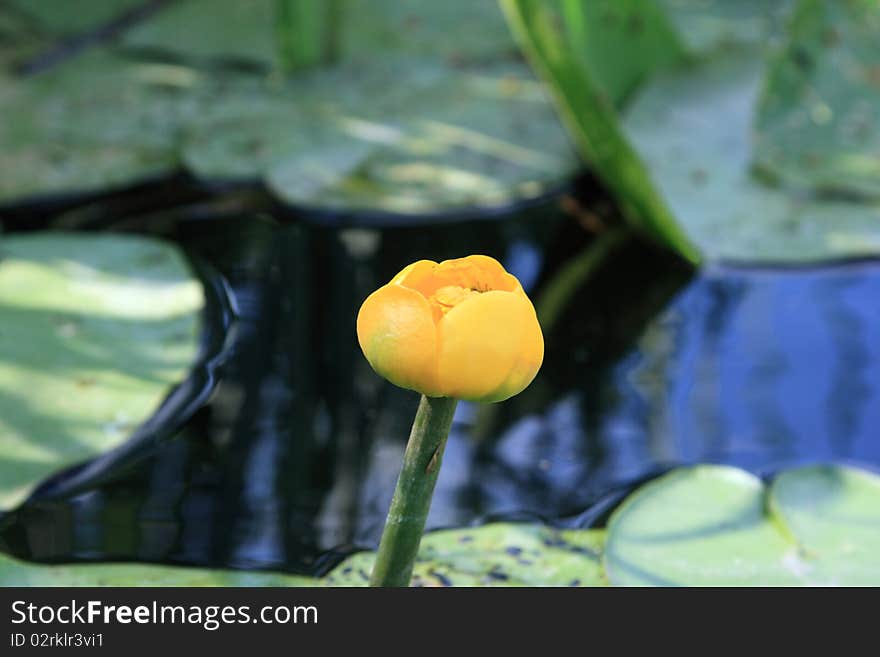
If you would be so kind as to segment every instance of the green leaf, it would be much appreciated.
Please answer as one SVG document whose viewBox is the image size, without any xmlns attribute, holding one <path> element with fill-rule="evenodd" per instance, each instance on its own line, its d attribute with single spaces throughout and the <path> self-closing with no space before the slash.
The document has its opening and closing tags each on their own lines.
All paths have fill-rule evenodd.
<svg viewBox="0 0 880 657">
<path fill-rule="evenodd" d="M 825 192 L 852 193 L 875 197 L 880 195 L 880 30 L 880 6 L 872 0 L 806 0 L 800 3 L 790 28 L 787 46 L 770 64 L 756 122 L 758 135 L 754 162 L 768 176 L 785 184 Z"/>
<path fill-rule="evenodd" d="M 432 532 L 424 535 L 414 570 L 412 586 L 605 586 L 605 581 L 601 571 L 601 554 L 604 532 L 600 530 L 558 530 L 541 525 L 506 523 L 495 523 L 479 527 Z M 369 551 L 351 556 L 324 578 L 330 586 L 367 586 L 375 555 Z"/>
<path fill-rule="evenodd" d="M 5 237 L 0 242 L 0 474 L 0 509 L 17 506 L 43 478 L 65 467 L 80 463 L 122 443 L 142 421 L 151 415 L 171 387 L 183 378 L 197 357 L 203 289 L 176 248 L 150 238 L 129 236 L 44 233 Z"/>
<path fill-rule="evenodd" d="M 771 485 L 769 502 L 771 510 L 790 531 L 805 555 L 805 576 L 826 585 L 848 586 L 863 585 L 880 586 L 880 479 L 877 475 L 850 467 L 819 465 L 787 470 L 779 475 Z"/>
<path fill-rule="evenodd" d="M 59 565 L 43 565 L 24 562 L 0 554 L 0 587 L 115 587 L 163 586 L 172 587 L 214 587 L 219 586 L 242 587 L 305 587 L 322 585 L 320 580 L 302 576 L 228 570 L 216 570 L 135 563 L 127 564 L 114 563 Z"/>
<path fill-rule="evenodd" d="M 880 580 L 880 569 L 876 558 L 880 535 L 880 478 L 869 473 L 839 466 L 798 468 L 780 473 L 769 492 L 757 477 L 728 466 L 703 465 L 678 469 L 639 488 L 618 507 L 609 522 L 604 561 L 606 572 L 612 585 L 757 586 L 780 585 L 876 585 Z"/>
<path fill-rule="evenodd" d="M 880 206 L 793 195 L 765 185 L 750 174 L 752 113 L 760 88 L 763 61 L 758 55 L 742 53 L 713 59 L 654 79 L 641 90 L 625 116 L 624 127 L 669 207 L 707 259 L 719 260 L 803 262 L 877 254 L 880 250 Z"/>
<path fill-rule="evenodd" d="M 533 65 L 551 89 L 562 117 L 578 149 L 616 196 L 627 218 L 638 228 L 695 262 L 700 258 L 654 186 L 646 169 L 620 129 L 616 114 L 608 97 L 554 27 L 552 15 L 544 4 L 530 0 L 500 0 L 512 29 Z"/>
</svg>

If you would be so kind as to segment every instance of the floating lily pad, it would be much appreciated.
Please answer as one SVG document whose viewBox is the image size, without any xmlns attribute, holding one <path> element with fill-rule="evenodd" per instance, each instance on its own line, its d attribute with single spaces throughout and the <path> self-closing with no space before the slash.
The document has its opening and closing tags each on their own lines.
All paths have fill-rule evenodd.
<svg viewBox="0 0 880 657">
<path fill-rule="evenodd" d="M 557 530 L 539 525 L 496 523 L 477 528 L 450 530 L 429 533 L 424 538 L 411 585 L 420 586 L 606 586 L 601 571 L 601 554 L 604 532 L 600 530 Z M 0 586 L 278 586 L 297 587 L 320 586 L 367 586 L 374 557 L 373 553 L 361 553 L 351 556 L 322 579 L 299 576 L 256 572 L 212 570 L 143 564 L 96 564 L 42 565 L 22 562 L 0 554 Z"/>
<path fill-rule="evenodd" d="M 696 55 L 705 55 L 721 47 L 744 45 L 763 46 L 771 36 L 778 34 L 795 0 L 657 0 L 658 4 L 665 10 L 674 24 L 688 51 Z"/>
<path fill-rule="evenodd" d="M 604 532 L 600 530 L 558 530 L 540 525 L 504 523 L 495 523 L 476 528 L 431 532 L 423 538 L 412 581 L 412 586 L 605 586 L 605 581 L 601 569 L 601 555 Z M 332 586 L 362 586 L 367 585 L 375 557 L 374 553 L 359 553 L 346 560 L 323 579 Z"/>
<path fill-rule="evenodd" d="M 365 60 L 384 52 L 399 53 L 408 56 L 438 56 L 453 65 L 463 62 L 490 59 L 516 54 L 516 46 L 496 2 L 474 2 L 470 0 L 447 0 L 440 2 L 429 0 L 345 0 L 341 3 L 342 11 L 341 51 L 344 57 Z"/>
<path fill-rule="evenodd" d="M 211 109 L 189 132 L 183 153 L 188 167 L 201 178 L 265 177 L 273 192 L 290 204 L 323 209 L 420 214 L 504 205 L 539 196 L 570 178 L 579 166 L 563 130 L 537 82 L 518 65 L 492 65 L 453 72 L 419 59 L 378 68 L 356 65 L 297 77 L 272 97 L 243 94 Z"/>
<path fill-rule="evenodd" d="M 63 468 L 82 462 L 120 444 L 155 410 L 172 385 L 182 380 L 195 360 L 198 351 L 203 289 L 176 248 L 153 239 L 130 236 L 45 233 L 7 237 L 0 239 L 0 465 L 0 510 L 18 505 L 43 478 Z"/>
<path fill-rule="evenodd" d="M 565 27 L 573 50 L 581 56 L 584 65 L 598 85 L 605 91 L 615 104 L 620 105 L 641 82 L 655 72 L 669 66 L 680 59 L 683 53 L 680 37 L 675 31 L 666 14 L 656 3 L 639 0 L 593 0 L 589 2 L 566 2 L 562 4 Z"/>
<path fill-rule="evenodd" d="M 640 92 L 625 116 L 624 128 L 648 168 L 663 197 L 692 240 L 709 259 L 797 262 L 870 255 L 880 252 L 880 206 L 852 202 L 796 196 L 764 184 L 750 174 L 752 116 L 761 83 L 763 60 L 747 53 L 709 60 L 650 81 Z"/>
<path fill-rule="evenodd" d="M 0 128 L 0 166 L 7 174 L 0 179 L 0 202 L 12 203 L 45 194 L 77 193 L 110 190 L 170 173 L 182 160 L 190 171 L 207 182 L 263 182 L 283 200 L 302 209 L 424 215 L 497 208 L 538 198 L 566 183 L 581 166 L 550 103 L 525 64 L 509 56 L 515 49 L 496 5 L 465 11 L 486 23 L 470 28 L 476 33 L 499 28 L 506 41 L 471 58 L 426 47 L 422 33 L 437 33 L 437 43 L 450 41 L 444 27 L 462 20 L 442 3 L 382 4 L 394 23 L 411 24 L 413 50 L 408 37 L 382 47 L 380 56 L 360 57 L 358 47 L 339 64 L 285 77 L 252 70 L 235 72 L 219 66 L 197 67 L 215 55 L 233 59 L 250 54 L 255 43 L 274 51 L 275 36 L 264 16 L 275 3 L 217 3 L 192 0 L 176 3 L 150 17 L 128 34 L 127 45 L 139 44 L 140 50 L 126 58 L 107 51 L 92 51 L 31 78 L 19 80 L 0 96 L 0 110 L 8 118 Z M 175 64 L 156 56 L 163 49 L 144 36 L 152 30 L 193 56 Z M 388 27 L 374 16 L 372 3 L 354 3 L 345 19 L 359 26 L 358 12 L 369 16 L 378 40 Z M 230 30 L 250 29 L 250 40 L 216 34 L 196 18 L 206 13 Z"/>
<path fill-rule="evenodd" d="M 473 2 L 469 0 L 344 0 L 338 3 L 339 11 L 335 28 L 338 33 L 338 55 L 341 60 L 373 60 L 388 53 L 409 56 L 439 56 L 453 63 L 514 53 L 516 48 L 495 2 Z M 123 42 L 124 47 L 162 53 L 185 60 L 246 60 L 267 66 L 279 65 L 275 37 L 275 11 L 278 0 L 179 0 L 170 6 L 126 32 Z"/>
<path fill-rule="evenodd" d="M 22 562 L 0 554 L 0 586 L 5 587 L 27 586 L 32 587 L 125 587 L 148 586 L 183 587 L 296 587 L 321 586 L 320 580 L 302 576 L 228 570 L 217 570 L 144 564 L 122 564 L 118 563 L 100 564 L 44 565 Z"/>
<path fill-rule="evenodd" d="M 758 137 L 754 162 L 776 180 L 796 187 L 877 197 L 880 193 L 880 28 L 880 5 L 870 0 L 809 0 L 801 3 L 791 27 L 787 47 L 770 65 L 757 119 Z"/>
<path fill-rule="evenodd" d="M 231 60 L 242 59 L 271 64 L 276 63 L 276 47 L 274 27 L 274 12 L 277 0 L 179 0 L 126 31 L 123 40 L 123 45 L 150 51 L 163 52 L 185 58 Z"/>
<path fill-rule="evenodd" d="M 8 6 L 0 3 L 0 96 L 7 92 L 12 82 L 8 79 L 14 66 L 18 65 L 48 46 L 52 38 L 45 34 L 38 23 L 26 14 Z"/>
<path fill-rule="evenodd" d="M 676 470 L 638 489 L 615 511 L 610 522 L 605 549 L 605 570 L 612 585 L 764 586 L 771 585 L 876 585 L 880 578 L 876 556 L 880 532 L 880 479 L 870 474 L 833 466 L 792 470 L 780 475 L 770 494 L 759 479 L 737 468 L 704 465 Z"/>
<path fill-rule="evenodd" d="M 70 0 L 40 0 L 36 2 L 29 0 L 5 0 L 11 10 L 20 16 L 30 18 L 29 23 L 34 27 L 50 33 L 64 35 L 78 33 L 106 23 L 139 5 L 143 5 L 145 0 L 89 0 L 85 2 L 70 2 Z"/>
<path fill-rule="evenodd" d="M 880 585 L 880 479 L 877 475 L 852 468 L 836 466 L 811 466 L 784 471 L 775 479 L 770 490 L 770 504 L 773 511 L 790 530 L 805 556 L 805 576 L 828 585 Z"/>
<path fill-rule="evenodd" d="M 167 173 L 178 165 L 177 136 L 184 118 L 197 112 L 201 78 L 190 70 L 161 65 L 138 64 L 95 53 L 24 81 L 18 81 L 0 96 L 0 109 L 5 119 L 0 126 L 0 171 L 0 202 L 8 202 L 30 196 L 54 193 L 79 193 L 114 188 Z"/>
</svg>

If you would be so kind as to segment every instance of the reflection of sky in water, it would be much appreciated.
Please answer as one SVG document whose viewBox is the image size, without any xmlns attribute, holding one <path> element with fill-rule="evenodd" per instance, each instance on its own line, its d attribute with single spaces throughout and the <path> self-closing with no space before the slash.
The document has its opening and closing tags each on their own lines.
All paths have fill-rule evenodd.
<svg viewBox="0 0 880 657">
<path fill-rule="evenodd" d="M 540 513 L 574 512 L 613 485 L 673 463 L 711 461 L 735 464 L 761 472 L 800 461 L 849 460 L 880 465 L 880 268 L 863 264 L 820 270 L 787 271 L 777 270 L 713 269 L 692 282 L 643 333 L 635 350 L 609 371 L 597 375 L 585 369 L 581 389 L 571 389 L 541 414 L 525 417 L 508 427 L 480 462 L 475 477 L 485 511 L 527 509 Z M 601 413 L 590 418 L 586 395 L 599 394 Z"/>
</svg>

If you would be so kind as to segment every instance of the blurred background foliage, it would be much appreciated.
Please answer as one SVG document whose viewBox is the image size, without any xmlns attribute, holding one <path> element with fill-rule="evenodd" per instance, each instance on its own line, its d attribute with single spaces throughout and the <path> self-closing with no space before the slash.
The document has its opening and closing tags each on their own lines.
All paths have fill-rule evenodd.
<svg viewBox="0 0 880 657">
<path fill-rule="evenodd" d="M 874 254 L 880 249 L 877 139 L 880 8 L 870 0 L 780 0 L 733 2 L 727 0 L 501 1 L 514 35 L 543 79 L 572 138 L 567 139 L 542 89 L 521 59 L 498 5 L 492 2 L 249 0 L 97 0 L 83 10 L 61 0 L 0 2 L 0 60 L 3 64 L 0 201 L 12 205 L 43 195 L 106 191 L 183 170 L 207 184 L 260 183 L 286 205 L 333 213 L 423 216 L 501 208 L 559 191 L 580 168 L 570 142 L 614 195 L 629 223 L 690 259 L 803 262 Z"/>
</svg>

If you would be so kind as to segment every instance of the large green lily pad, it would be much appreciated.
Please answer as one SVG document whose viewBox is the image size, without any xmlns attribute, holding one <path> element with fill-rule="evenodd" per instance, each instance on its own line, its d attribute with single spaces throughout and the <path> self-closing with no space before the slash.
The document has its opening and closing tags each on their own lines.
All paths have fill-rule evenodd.
<svg viewBox="0 0 880 657">
<path fill-rule="evenodd" d="M 615 510 L 607 529 L 561 530 L 538 524 L 494 523 L 479 527 L 431 532 L 423 538 L 412 581 L 412 586 L 549 586 L 664 585 L 711 586 L 880 585 L 880 476 L 845 466 L 807 466 L 781 472 L 767 488 L 759 478 L 730 466 L 703 465 L 677 469 L 637 489 Z M 323 578 L 137 565 L 105 564 L 49 566 L 22 563 L 0 555 L 0 585 L 139 585 L 366 586 L 376 555 L 366 551 L 349 557 Z"/>
<path fill-rule="evenodd" d="M 806 556 L 807 576 L 832 585 L 880 585 L 880 476 L 852 468 L 836 466 L 810 466 L 782 472 L 773 482 L 770 491 L 770 507 L 789 530 Z"/>
<path fill-rule="evenodd" d="M 201 78 L 192 71 L 164 65 L 151 65 L 128 62 L 99 53 L 92 53 L 51 71 L 13 84 L 0 97 L 0 109 L 5 119 L 0 126 L 0 169 L 5 173 L 0 179 L 0 203 L 37 195 L 102 191 L 166 173 L 177 166 L 177 136 L 183 119 L 197 112 Z"/>
<path fill-rule="evenodd" d="M 335 5 L 340 9 L 337 20 L 338 56 L 343 61 L 368 61 L 389 54 L 419 57 L 439 57 L 455 63 L 495 57 L 515 52 L 515 46 L 495 2 L 473 2 L 469 0 L 343 0 Z M 266 66 L 279 65 L 274 33 L 276 0 L 178 0 L 155 16 L 127 31 L 122 42 L 124 47 L 163 54 L 183 60 L 202 61 L 246 60 Z M 331 3 L 327 1 L 322 7 L 328 10 Z"/>
<path fill-rule="evenodd" d="M 151 415 L 173 384 L 181 381 L 195 360 L 199 344 L 200 311 L 203 306 L 203 289 L 176 248 L 153 239 L 133 236 L 44 233 L 0 238 L 0 479 L 0 510 L 18 505 L 43 478 L 63 468 L 91 458 L 123 442 L 141 422 Z"/>
<path fill-rule="evenodd" d="M 52 34 L 65 35 L 78 33 L 105 24 L 137 6 L 144 4 L 144 0 L 88 0 L 84 2 L 71 2 L 67 0 L 4 0 L 9 7 L 9 12 L 29 19 L 29 23 L 35 28 Z"/>
<path fill-rule="evenodd" d="M 0 95 L 0 110 L 7 119 L 0 128 L 0 204 L 45 195 L 109 190 L 167 174 L 182 164 L 205 181 L 264 181 L 279 198 L 295 206 L 322 210 L 427 215 L 504 207 L 554 191 L 581 167 L 545 93 L 525 64 L 511 57 L 515 48 L 495 4 L 465 10 L 479 22 L 465 31 L 502 34 L 490 49 L 440 51 L 439 43 L 449 43 L 447 27 L 462 20 L 446 3 L 353 3 L 343 25 L 365 25 L 363 30 L 351 30 L 352 49 L 337 65 L 300 72 L 287 79 L 277 73 L 223 68 L 222 61 L 245 58 L 257 45 L 274 50 L 274 35 L 265 4 L 218 3 L 192 0 L 172 4 L 127 33 L 128 57 L 109 50 L 88 52 L 34 77 L 12 81 Z M 365 56 L 357 37 L 371 24 L 378 43 L 391 25 L 409 25 L 394 43 L 377 44 L 376 56 Z M 197 25 L 206 11 L 228 31 L 251 30 L 249 39 L 231 38 Z M 167 59 L 171 51 L 145 37 L 153 33 L 184 51 L 176 64 Z M 390 17 L 387 25 L 373 14 L 381 9 Z M 435 47 L 426 45 L 427 34 L 435 35 Z"/>
<path fill-rule="evenodd" d="M 78 192 L 113 188 L 169 172 L 178 165 L 179 150 L 188 169 L 204 180 L 266 180 L 279 197 L 295 205 L 340 210 L 364 210 L 416 214 L 499 206 L 538 196 L 568 180 L 579 165 L 566 136 L 540 86 L 518 65 L 490 65 L 454 72 L 427 62 L 413 60 L 374 68 L 357 65 L 297 77 L 286 84 L 243 74 L 221 78 L 183 66 L 124 61 L 97 53 L 15 87 L 8 96 L 0 96 L 0 107 L 12 119 L 0 126 L 0 167 L 9 172 L 0 182 L 0 200 L 10 201 L 43 193 Z M 368 103 L 378 90 L 399 85 Z"/>
<path fill-rule="evenodd" d="M 422 541 L 412 580 L 412 586 L 605 586 L 601 567 L 601 556 L 604 534 L 603 530 L 559 530 L 541 525 L 506 523 L 495 523 L 476 528 L 438 531 L 427 534 Z M 374 553 L 359 553 L 346 560 L 324 578 L 330 586 L 363 586 L 367 584 L 375 557 Z"/>
<path fill-rule="evenodd" d="M 655 0 L 669 16 L 688 51 L 695 55 L 706 55 L 719 48 L 744 45 L 762 47 L 770 37 L 778 34 L 795 0 Z"/>
<path fill-rule="evenodd" d="M 480 527 L 432 532 L 423 538 L 412 586 L 602 586 L 606 584 L 601 571 L 601 555 L 604 532 L 600 530 L 557 530 L 542 525 L 503 523 L 494 523 Z M 211 570 L 140 564 L 102 564 L 42 565 L 24 562 L 0 555 L 0 586 L 367 586 L 374 557 L 373 553 L 359 553 L 348 558 L 327 575 L 320 579 L 298 576 L 255 572 Z"/>
<path fill-rule="evenodd" d="M 880 5 L 872 0 L 807 0 L 800 4 L 789 32 L 789 41 L 784 51 L 771 62 L 757 118 L 758 137 L 754 161 L 769 175 L 791 186 L 827 192 L 853 193 L 876 197 L 880 194 L 880 29 Z"/>
<path fill-rule="evenodd" d="M 880 580 L 880 565 L 876 558 L 880 532 L 880 477 L 839 466 L 794 469 L 780 474 L 770 491 L 754 476 L 736 468 L 706 465 L 676 470 L 638 489 L 615 511 L 609 523 L 605 552 L 605 570 L 612 585 L 764 586 L 773 585 L 877 585 Z"/>
<path fill-rule="evenodd" d="M 0 554 L 0 587 L 20 586 L 41 587 L 114 587 L 154 586 L 173 587 L 292 587 L 321 586 L 320 580 L 302 576 L 230 570 L 216 570 L 134 563 L 83 564 L 67 565 L 41 565 L 20 561 Z"/>
<path fill-rule="evenodd" d="M 321 111 L 321 119 L 302 126 L 322 147 L 290 152 L 269 167 L 266 179 L 279 197 L 293 204 L 341 210 L 360 209 L 412 214 L 496 207 L 539 196 L 566 182 L 580 165 L 540 85 L 518 65 L 493 65 L 453 73 L 412 59 L 403 68 L 389 66 L 382 70 L 388 82 L 382 82 L 355 68 L 350 74 L 368 82 L 354 85 L 348 98 L 311 88 L 306 94 Z M 391 94 L 367 108 L 360 102 L 375 89 L 390 86 L 395 78 L 407 94 Z M 324 185 L 285 184 L 299 176 L 312 176 L 316 161 L 321 170 L 336 174 L 325 177 Z"/>
<path fill-rule="evenodd" d="M 184 58 L 230 60 L 250 60 L 272 65 L 276 63 L 276 51 L 274 21 L 276 0 L 178 0 L 148 19 L 127 30 L 122 41 L 123 45 L 138 49 L 169 54 Z"/>
<path fill-rule="evenodd" d="M 743 53 L 712 59 L 653 80 L 642 89 L 625 116 L 624 127 L 665 200 L 689 236 L 709 259 L 799 262 L 877 254 L 880 249 L 880 206 L 794 195 L 760 182 L 750 173 L 752 112 L 760 90 L 763 62 L 759 56 Z"/>
<path fill-rule="evenodd" d="M 590 75 L 616 105 L 620 105 L 644 79 L 678 61 L 683 55 L 682 44 L 667 15 L 656 3 L 642 0 L 594 0 L 590 2 L 568 0 L 562 3 L 562 15 L 572 50 L 579 55 Z"/>
</svg>

